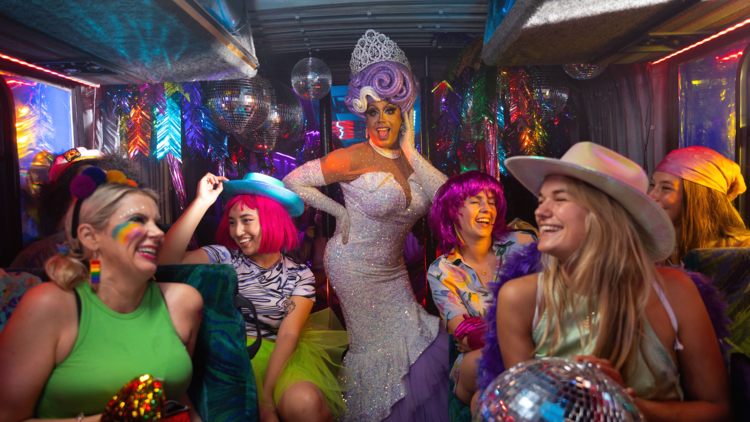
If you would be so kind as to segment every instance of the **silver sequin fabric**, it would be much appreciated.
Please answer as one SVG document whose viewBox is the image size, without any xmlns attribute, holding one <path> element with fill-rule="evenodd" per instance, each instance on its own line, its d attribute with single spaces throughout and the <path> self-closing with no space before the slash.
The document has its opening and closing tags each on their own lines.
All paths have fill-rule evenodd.
<svg viewBox="0 0 750 422">
<path fill-rule="evenodd" d="M 350 348 L 345 358 L 342 380 L 346 389 L 345 398 L 348 409 L 343 421 L 381 421 L 391 413 L 391 407 L 408 394 L 403 378 L 427 347 L 433 343 L 439 332 L 439 318 L 430 315 L 416 302 L 402 257 L 406 238 L 414 223 L 428 211 L 436 190 L 445 182 L 446 178 L 419 155 L 409 161 L 415 171 L 407 180 L 411 193 L 411 201 L 407 209 L 404 190 L 389 172 L 368 172 L 349 183 L 341 183 L 346 203 L 346 209 L 321 193 L 314 186 L 326 185 L 319 160 L 309 161 L 285 177 L 284 182 L 287 187 L 298 194 L 307 204 L 330 213 L 339 219 L 347 212 L 351 223 L 348 242 L 345 246 L 337 224 L 337 231 L 326 247 L 324 262 L 328 277 L 342 304 L 350 342 Z"/>
<path fill-rule="evenodd" d="M 338 234 L 330 240 L 325 252 L 325 267 L 329 279 L 341 301 L 349 335 L 350 348 L 344 360 L 347 412 L 344 421 L 380 421 L 389 415 L 391 406 L 407 394 L 401 378 L 408 373 L 410 367 L 437 336 L 440 319 L 430 315 L 416 302 L 403 260 L 403 250 L 406 238 L 414 223 L 429 211 L 430 201 L 413 174 L 408 180 L 413 194 L 411 204 L 405 209 L 406 200 L 402 189 L 389 173 L 374 172 L 364 174 L 353 182 L 341 184 L 351 222 L 349 241 L 345 246 Z"/>
</svg>

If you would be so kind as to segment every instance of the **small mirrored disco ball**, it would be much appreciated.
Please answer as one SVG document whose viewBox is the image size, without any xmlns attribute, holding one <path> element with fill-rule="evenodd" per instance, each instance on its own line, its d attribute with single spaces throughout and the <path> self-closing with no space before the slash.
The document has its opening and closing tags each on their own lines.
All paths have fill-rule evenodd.
<svg viewBox="0 0 750 422">
<path fill-rule="evenodd" d="M 529 66 L 529 74 L 535 85 L 535 96 L 540 106 L 542 120 L 545 124 L 550 121 L 562 111 L 569 97 L 569 91 L 567 79 L 559 67 L 547 66 Z"/>
<path fill-rule="evenodd" d="M 300 139 L 304 130 L 304 115 L 301 103 L 298 97 L 287 84 L 274 80 L 265 80 L 271 92 L 270 107 L 268 117 L 264 123 L 258 128 L 241 135 L 238 139 L 244 146 L 255 152 L 272 152 Z"/>
<path fill-rule="evenodd" d="M 583 64 L 567 64 L 562 66 L 565 72 L 571 77 L 578 80 L 584 80 L 591 79 L 599 75 L 607 68 L 606 64 L 601 65 Z"/>
<path fill-rule="evenodd" d="M 238 135 L 257 129 L 268 118 L 270 106 L 270 91 L 265 81 L 260 76 L 246 79 L 208 81 L 205 93 L 207 104 L 217 125 L 225 131 Z"/>
<path fill-rule="evenodd" d="M 474 422 L 546 422 L 591 421 L 604 422 L 625 421 L 640 422 L 645 420 L 640 414 L 633 400 L 619 384 L 589 363 L 580 363 L 561 358 L 542 358 L 521 363 L 500 374 L 484 391 L 480 396 Z"/>
<path fill-rule="evenodd" d="M 319 100 L 327 95 L 330 91 L 332 83 L 332 76 L 330 68 L 320 59 L 311 57 L 300 60 L 294 67 L 291 74 L 291 82 L 294 92 L 301 98 L 308 100 Z"/>
</svg>

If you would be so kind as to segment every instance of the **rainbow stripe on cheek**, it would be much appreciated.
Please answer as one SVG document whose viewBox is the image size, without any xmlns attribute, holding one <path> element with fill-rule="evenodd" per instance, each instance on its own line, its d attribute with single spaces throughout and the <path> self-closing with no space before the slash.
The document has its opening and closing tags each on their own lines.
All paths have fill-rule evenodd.
<svg viewBox="0 0 750 422">
<path fill-rule="evenodd" d="M 125 222 L 115 227 L 112 233 L 112 237 L 119 242 L 123 244 L 126 244 L 143 233 L 138 224 L 131 222 Z"/>
</svg>

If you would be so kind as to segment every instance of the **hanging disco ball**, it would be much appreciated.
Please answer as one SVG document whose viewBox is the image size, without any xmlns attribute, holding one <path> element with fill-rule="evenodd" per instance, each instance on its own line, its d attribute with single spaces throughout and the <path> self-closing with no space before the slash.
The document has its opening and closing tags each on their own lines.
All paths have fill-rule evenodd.
<svg viewBox="0 0 750 422">
<path fill-rule="evenodd" d="M 221 80 L 208 82 L 205 94 L 208 106 L 211 111 L 215 123 L 222 129 L 227 132 L 238 135 L 257 129 L 267 119 L 269 112 L 269 90 L 264 80 L 257 76 L 249 79 Z"/>
<path fill-rule="evenodd" d="M 589 363 L 580 363 L 561 358 L 544 358 L 520 363 L 499 375 L 484 391 L 478 400 L 479 404 L 474 418 L 474 422 L 507 421 L 525 422 L 538 421 L 600 421 L 604 422 L 627 421 L 644 421 L 632 399 L 618 383 Z"/>
<path fill-rule="evenodd" d="M 330 91 L 332 83 L 332 76 L 331 71 L 327 65 L 320 59 L 310 57 L 300 60 L 294 67 L 291 74 L 291 81 L 294 91 L 300 97 L 307 100 L 318 100 L 326 96 Z"/>
<path fill-rule="evenodd" d="M 542 121 L 545 123 L 550 121 L 562 111 L 566 103 L 569 96 L 569 90 L 566 78 L 557 66 L 529 66 L 529 73 L 535 87 L 535 97 L 540 106 Z"/>
<path fill-rule="evenodd" d="M 578 80 L 584 80 L 591 79 L 599 75 L 607 68 L 606 64 L 599 65 L 583 64 L 567 64 L 562 66 L 565 72 L 571 77 Z"/>
<path fill-rule="evenodd" d="M 265 81 L 269 89 L 270 97 L 268 117 L 260 127 L 239 137 L 241 143 L 254 152 L 272 152 L 291 142 L 297 141 L 302 135 L 304 128 L 304 114 L 300 100 L 290 88 L 284 83 L 272 80 Z"/>
</svg>

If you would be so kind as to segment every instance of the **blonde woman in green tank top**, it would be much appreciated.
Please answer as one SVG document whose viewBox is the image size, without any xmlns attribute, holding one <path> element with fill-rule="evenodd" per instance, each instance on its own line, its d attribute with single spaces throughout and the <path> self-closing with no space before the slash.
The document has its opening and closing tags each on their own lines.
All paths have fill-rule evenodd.
<svg viewBox="0 0 750 422">
<path fill-rule="evenodd" d="M 540 233 L 538 248 L 543 258 L 543 272 L 508 281 L 497 295 L 497 325 L 499 344 L 505 368 L 536 357 L 553 356 L 592 362 L 628 389 L 648 421 L 731 421 L 730 396 L 726 371 L 707 311 L 694 283 L 680 271 L 655 267 L 654 263 L 663 260 L 674 249 L 674 232 L 667 214 L 647 196 L 648 179 L 644 171 L 629 159 L 598 145 L 582 142 L 574 145 L 560 160 L 535 157 L 514 157 L 506 161 L 508 168 L 519 181 L 538 196 L 539 204 L 535 214 Z"/>
<path fill-rule="evenodd" d="M 131 379 L 146 374 L 163 379 L 166 396 L 191 407 L 191 421 L 201 420 L 190 404 L 186 391 L 192 376 L 191 357 L 196 340 L 203 303 L 200 294 L 191 286 L 175 283 L 157 283 L 151 280 L 156 270 L 156 256 L 162 245 L 164 234 L 157 226 L 159 212 L 155 192 L 127 184 L 122 174 L 106 174 L 96 168 L 85 170 L 79 178 L 87 176 L 91 179 L 88 190 L 79 191 L 66 216 L 66 230 L 69 252 L 52 257 L 45 268 L 53 281 L 33 288 L 25 294 L 0 336 L 0 421 L 13 422 L 43 419 L 65 421 L 99 421 L 109 401 Z M 92 260 L 98 260 L 100 265 L 98 279 L 88 271 Z"/>
</svg>

